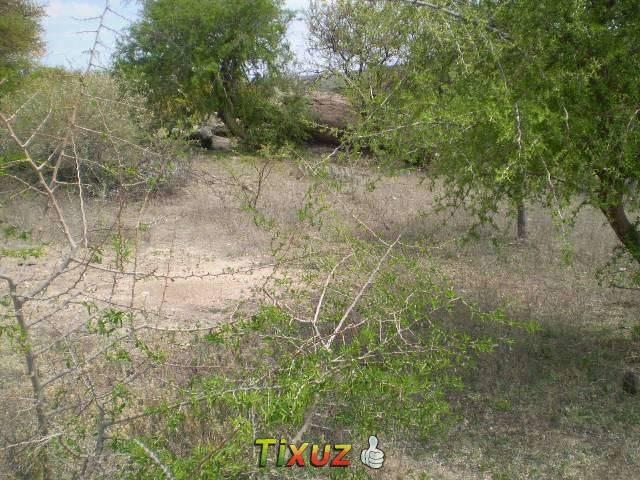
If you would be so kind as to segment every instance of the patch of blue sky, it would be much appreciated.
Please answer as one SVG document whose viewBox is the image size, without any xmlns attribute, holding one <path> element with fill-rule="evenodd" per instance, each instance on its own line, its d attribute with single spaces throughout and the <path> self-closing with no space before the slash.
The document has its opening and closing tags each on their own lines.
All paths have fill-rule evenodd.
<svg viewBox="0 0 640 480">
<path fill-rule="evenodd" d="M 95 40 L 95 31 L 99 22 L 97 18 L 103 13 L 106 5 L 105 0 L 49 0 L 46 6 L 46 16 L 43 22 L 46 51 L 42 59 L 43 63 L 50 66 L 61 66 L 72 69 L 84 69 L 88 62 L 88 52 Z M 102 29 L 100 36 L 100 41 L 96 63 L 103 66 L 108 66 L 116 43 L 117 33 L 125 28 L 138 17 L 139 5 L 135 0 L 110 0 L 110 11 L 106 12 L 104 24 L 110 29 Z M 301 12 L 308 5 L 308 0 L 286 0 L 286 6 L 298 13 L 289 28 L 288 36 L 290 44 L 300 63 L 304 64 L 306 57 L 306 26 Z"/>
</svg>

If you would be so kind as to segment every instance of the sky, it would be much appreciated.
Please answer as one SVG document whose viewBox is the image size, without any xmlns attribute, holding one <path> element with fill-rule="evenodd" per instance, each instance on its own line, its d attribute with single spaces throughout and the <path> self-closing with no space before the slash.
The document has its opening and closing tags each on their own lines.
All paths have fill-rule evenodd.
<svg viewBox="0 0 640 480">
<path fill-rule="evenodd" d="M 85 67 L 88 61 L 87 51 L 93 44 L 98 21 L 94 18 L 102 14 L 105 6 L 105 0 L 45 0 L 47 17 L 43 21 L 46 52 L 42 60 L 46 65 L 81 69 Z M 117 31 L 121 30 L 136 18 L 139 5 L 133 0 L 110 0 L 112 12 L 108 12 L 104 22 L 110 28 Z M 304 62 L 306 47 L 305 41 L 306 27 L 299 13 L 290 26 L 288 36 L 293 49 L 300 61 Z M 113 50 L 116 34 L 109 31 L 103 31 L 100 38 L 101 44 L 99 51 L 101 64 L 106 65 Z M 298 12 L 307 7 L 309 0 L 286 0 L 287 7 Z"/>
</svg>

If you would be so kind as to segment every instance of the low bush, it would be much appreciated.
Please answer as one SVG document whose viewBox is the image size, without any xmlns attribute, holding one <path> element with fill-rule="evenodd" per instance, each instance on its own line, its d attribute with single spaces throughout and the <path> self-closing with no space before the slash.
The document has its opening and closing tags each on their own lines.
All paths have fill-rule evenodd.
<svg viewBox="0 0 640 480">
<path fill-rule="evenodd" d="M 150 129 L 151 116 L 142 105 L 139 98 L 122 94 L 113 78 L 106 74 L 94 74 L 83 76 L 61 70 L 43 68 L 34 73 L 17 92 L 0 100 L 0 111 L 15 113 L 12 123 L 13 133 L 23 142 L 28 142 L 27 148 L 30 156 L 39 165 L 45 178 L 57 173 L 56 183 L 77 184 L 79 177 L 86 193 L 104 195 L 116 190 L 131 193 L 171 187 L 183 176 L 186 166 L 180 158 L 179 146 L 165 131 Z M 0 163 L 6 174 L 19 178 L 26 174 L 28 183 L 32 182 L 33 170 L 26 163 L 25 153 L 11 137 L 7 128 L 0 131 Z"/>
</svg>

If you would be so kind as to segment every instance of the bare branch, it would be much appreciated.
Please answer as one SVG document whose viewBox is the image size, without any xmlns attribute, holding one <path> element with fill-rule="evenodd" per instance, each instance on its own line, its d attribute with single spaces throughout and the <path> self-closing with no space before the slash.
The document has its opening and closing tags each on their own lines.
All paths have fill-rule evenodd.
<svg viewBox="0 0 640 480">
<path fill-rule="evenodd" d="M 340 260 L 333 268 L 329 274 L 326 279 L 319 299 L 316 308 L 312 323 L 317 336 L 320 336 L 320 333 L 317 324 L 324 300 L 328 287 L 334 275 L 338 268 L 350 258 L 355 254 L 351 253 Z"/>
<path fill-rule="evenodd" d="M 168 467 L 161 462 L 158 456 L 143 443 L 139 439 L 134 439 L 134 442 L 143 449 L 149 458 L 159 467 L 160 467 L 164 475 L 167 480 L 173 480 L 174 478 L 170 471 Z"/>
<path fill-rule="evenodd" d="M 380 269 L 393 249 L 401 239 L 401 234 L 396 239 L 387 249 L 384 255 L 383 255 L 374 269 L 370 274 L 366 282 L 361 288 L 347 309 L 336 327 L 333 333 L 329 338 L 324 345 L 328 351 L 336 337 L 341 331 L 344 324 L 353 310 L 375 278 Z"/>
</svg>

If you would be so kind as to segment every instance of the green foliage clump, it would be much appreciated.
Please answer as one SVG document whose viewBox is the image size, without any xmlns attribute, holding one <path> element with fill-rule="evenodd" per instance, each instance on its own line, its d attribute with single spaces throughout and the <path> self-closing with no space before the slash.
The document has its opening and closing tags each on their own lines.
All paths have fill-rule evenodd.
<svg viewBox="0 0 640 480">
<path fill-rule="evenodd" d="M 37 247 L 10 248 L 4 247 L 0 248 L 0 256 L 10 257 L 13 258 L 17 258 L 25 260 L 30 257 L 36 258 L 40 258 L 44 256 L 45 250 L 43 246 Z"/>
<path fill-rule="evenodd" d="M 135 459 L 130 472 L 131 478 L 153 478 L 161 474 L 161 463 L 177 478 L 218 478 L 249 474 L 257 468 L 251 461 L 254 438 L 261 436 L 291 439 L 311 415 L 314 423 L 322 426 L 322 437 L 312 428 L 303 434 L 304 440 L 360 442 L 373 432 L 421 438 L 445 426 L 455 417 L 449 406 L 447 394 L 462 387 L 461 372 L 473 365 L 477 355 L 494 350 L 495 341 L 489 338 L 474 338 L 460 321 L 504 321 L 499 313 L 483 313 L 463 303 L 451 288 L 437 280 L 437 274 L 400 249 L 383 263 L 357 304 L 350 311 L 350 306 L 384 253 L 381 248 L 356 242 L 354 254 L 342 262 L 332 255 L 315 260 L 308 286 L 319 289 L 292 289 L 296 310 L 266 304 L 249 318 L 225 325 L 204 336 L 201 341 L 230 358 L 233 366 L 223 372 L 195 377 L 177 416 L 174 408 L 158 409 L 153 413 L 158 420 L 156 436 L 139 438 L 161 461 L 155 463 L 136 441 L 118 441 L 117 446 Z M 340 269 L 317 309 L 323 278 L 338 262 Z M 205 425 L 208 433 L 202 438 L 194 434 L 195 425 Z"/>
<path fill-rule="evenodd" d="M 398 49 L 391 65 L 375 61 L 375 55 L 358 70 L 348 62 L 339 62 L 343 51 L 350 52 L 363 32 L 373 35 L 379 22 L 386 22 L 385 2 L 373 2 L 377 8 L 362 9 L 346 8 L 354 2 L 340 1 L 331 4 L 346 5 L 341 12 L 349 17 L 342 23 L 359 25 L 359 29 L 342 29 L 336 46 L 321 41 L 352 79 L 348 93 L 363 105 L 364 118 L 353 138 L 386 158 L 406 160 L 427 168 L 447 186 L 446 204 L 465 204 L 485 222 L 505 203 L 520 206 L 525 200 L 547 204 L 561 221 L 570 225 L 573 200 L 599 208 L 633 260 L 640 263 L 640 234 L 630 213 L 638 208 L 637 184 L 640 179 L 640 129 L 638 123 L 640 51 L 630 46 L 640 43 L 640 10 L 634 2 L 585 2 L 580 0 L 561 2 L 549 0 L 540 2 L 455 2 L 455 9 L 436 4 L 403 6 L 403 48 Z M 335 11 L 329 10 L 329 19 L 336 19 Z"/>
<path fill-rule="evenodd" d="M 39 4 L 30 0 L 3 0 L 0 4 L 0 83 L 0 95 L 14 88 L 27 67 L 29 67 L 33 56 L 41 51 L 42 45 L 40 37 L 41 27 L 40 20 L 44 13 L 43 7 Z"/>
<path fill-rule="evenodd" d="M 413 135 L 396 122 L 408 122 L 410 118 L 400 105 L 400 99 L 406 99 L 416 86 L 405 70 L 413 68 L 408 63 L 412 43 L 423 36 L 427 26 L 418 20 L 420 12 L 413 7 L 385 1 L 363 2 L 356 0 L 336 0 L 331 2 L 313 1 L 307 16 L 310 36 L 310 46 L 320 67 L 340 83 L 339 91 L 348 96 L 356 111 L 360 112 L 359 121 L 350 128 L 352 135 L 346 137 L 346 141 L 351 147 L 368 150 L 380 160 L 394 160 L 399 157 L 402 163 L 423 167 L 433 154 L 433 148 L 420 137 Z M 387 117 L 393 113 L 393 122 Z"/>
<path fill-rule="evenodd" d="M 290 15 L 283 9 L 281 0 L 244 0 L 229 2 L 218 0 L 162 0 L 144 2 L 140 20 L 131 26 L 127 36 L 119 45 L 115 58 L 114 69 L 132 91 L 145 95 L 150 106 L 165 125 L 183 127 L 199 122 L 214 112 L 222 119 L 231 133 L 253 148 L 269 142 L 282 144 L 286 140 L 298 140 L 305 134 L 301 122 L 304 106 L 295 87 L 285 76 L 285 64 L 289 54 L 285 39 L 286 30 Z"/>
</svg>

